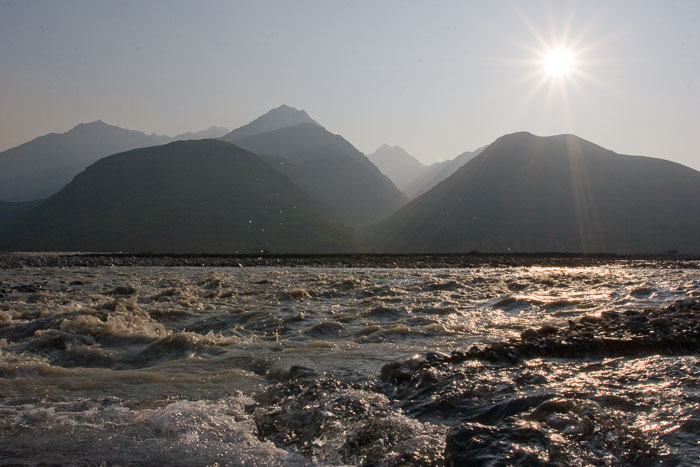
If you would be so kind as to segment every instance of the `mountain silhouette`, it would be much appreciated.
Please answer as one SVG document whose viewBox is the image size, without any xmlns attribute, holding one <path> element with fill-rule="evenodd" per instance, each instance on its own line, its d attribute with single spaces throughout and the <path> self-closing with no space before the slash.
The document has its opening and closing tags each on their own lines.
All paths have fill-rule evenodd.
<svg viewBox="0 0 700 467">
<path fill-rule="evenodd" d="M 334 219 L 346 225 L 356 227 L 367 226 L 384 218 L 394 212 L 407 201 L 405 195 L 363 154 L 342 137 L 331 133 L 315 122 L 311 121 L 261 133 L 237 139 L 231 137 L 240 134 L 237 129 L 223 138 L 264 157 L 275 167 L 311 193 L 325 204 L 324 212 Z M 302 111 L 286 108 L 282 113 L 299 117 Z M 276 157 L 277 163 L 271 162 L 270 155 Z M 245 127 L 250 128 L 258 119 Z M 278 113 L 280 107 L 270 113 Z"/>
<path fill-rule="evenodd" d="M 6 231 L 11 228 L 13 223 L 19 218 L 29 212 L 34 208 L 39 205 L 41 201 L 17 202 L 12 202 L 0 201 L 0 231 Z"/>
<path fill-rule="evenodd" d="M 423 164 L 399 146 L 391 146 L 384 144 L 373 153 L 367 156 L 370 161 L 374 163 L 403 193 L 408 194 L 408 189 L 416 179 L 423 175 L 428 171 L 428 167 Z"/>
<path fill-rule="evenodd" d="M 353 241 L 348 230 L 339 226 L 320 213 L 310 198 L 296 185 L 255 155 L 232 144 L 218 140 L 191 140 L 132 150 L 101 159 L 74 178 L 68 185 L 17 220 L 11 228 L 0 234 L 0 248 L 16 250 L 197 252 L 249 253 L 262 251 L 294 253 L 352 251 Z"/>
<path fill-rule="evenodd" d="M 271 110 L 247 124 L 230 132 L 222 137 L 223 140 L 234 143 L 240 139 L 284 128 L 295 126 L 304 123 L 314 124 L 320 126 L 317 122 L 310 118 L 306 111 L 297 109 L 286 105 L 283 105 Z"/>
<path fill-rule="evenodd" d="M 188 132 L 179 134 L 169 139 L 172 141 L 184 140 L 197 139 L 214 139 L 219 138 L 229 133 L 230 131 L 229 129 L 224 127 L 213 126 L 207 129 L 197 132 Z"/>
<path fill-rule="evenodd" d="M 455 172 L 470 160 L 482 152 L 487 147 L 485 146 L 473 151 L 467 151 L 463 153 L 451 160 L 445 161 L 437 162 L 427 167 L 422 173 L 406 186 L 404 192 L 412 199 L 417 197 L 428 191 Z"/>
<path fill-rule="evenodd" d="M 396 252 L 457 252 L 480 251 L 660 253 L 671 251 L 700 254 L 700 172 L 673 162 L 649 157 L 620 155 L 572 135 L 538 137 L 528 133 L 516 133 L 501 137 L 448 178 L 370 230 L 378 250 Z"/>
<path fill-rule="evenodd" d="M 124 129 L 99 120 L 91 123 L 81 123 L 65 133 L 51 133 L 0 153 L 0 200 L 11 201 L 28 201 L 46 198 L 55 193 L 68 183 L 72 178 L 88 166 L 103 157 L 136 148 L 163 144 L 178 139 L 198 139 L 204 137 L 217 137 L 225 133 L 226 129 L 213 127 L 203 132 L 180 135 L 176 138 L 152 134 L 148 135 L 138 131 Z"/>
</svg>

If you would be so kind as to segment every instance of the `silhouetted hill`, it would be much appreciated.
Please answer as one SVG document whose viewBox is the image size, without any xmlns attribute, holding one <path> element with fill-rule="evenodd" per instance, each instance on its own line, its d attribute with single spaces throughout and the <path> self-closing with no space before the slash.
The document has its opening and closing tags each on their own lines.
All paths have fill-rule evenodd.
<svg viewBox="0 0 700 467">
<path fill-rule="evenodd" d="M 473 151 L 467 151 L 461 154 L 454 159 L 435 163 L 429 166 L 416 178 L 408 185 L 404 191 L 411 199 L 415 198 L 425 193 L 442 181 L 446 179 L 470 160 L 482 152 L 487 147 L 485 146 Z"/>
<path fill-rule="evenodd" d="M 416 179 L 427 172 L 428 168 L 414 157 L 398 146 L 391 146 L 384 144 L 373 153 L 367 156 L 369 160 L 375 164 L 403 193 L 408 194 L 408 189 Z"/>
<path fill-rule="evenodd" d="M 0 230 L 5 229 L 20 216 L 24 215 L 40 204 L 40 201 L 22 202 L 12 202 L 0 201 Z"/>
<path fill-rule="evenodd" d="M 56 192 L 66 184 L 78 173 L 93 162 L 107 155 L 139 147 L 149 146 L 166 142 L 164 137 L 146 134 L 109 125 L 101 121 L 78 125 L 66 133 L 53 133 L 39 137 L 29 142 L 0 153 L 0 199 L 10 201 L 24 201 L 45 198 Z"/>
<path fill-rule="evenodd" d="M 228 129 L 213 127 L 202 132 L 185 134 L 173 137 L 152 134 L 148 135 L 138 131 L 128 130 L 99 121 L 80 124 L 65 133 L 51 133 L 0 153 L 0 200 L 15 201 L 26 201 L 46 198 L 55 193 L 64 186 L 76 175 L 88 166 L 103 157 L 132 149 L 162 144 L 178 139 L 195 139 L 222 136 Z"/>
<path fill-rule="evenodd" d="M 349 233 L 322 215 L 301 189 L 258 157 L 232 144 L 217 140 L 176 141 L 166 145 L 133 150 L 104 158 L 89 167 L 58 193 L 39 205 L 1 236 L 0 247 L 18 250 L 201 252 L 258 252 L 263 249 L 273 252 L 301 252 L 352 251 L 353 243 Z"/>
<path fill-rule="evenodd" d="M 281 106 L 271 110 L 247 124 L 230 132 L 222 137 L 223 140 L 234 143 L 240 139 L 283 128 L 295 126 L 304 123 L 309 123 L 319 125 L 303 110 L 299 110 L 286 105 Z"/>
<path fill-rule="evenodd" d="M 683 253 L 700 253 L 700 172 L 673 162 L 648 157 L 620 155 L 574 136 L 566 135 L 542 138 L 528 133 L 517 133 L 500 137 L 484 151 L 427 193 L 411 202 L 390 218 L 370 229 L 379 250 L 397 252 L 466 252 L 472 250 L 488 251 L 653 253 L 677 250 Z"/>
<path fill-rule="evenodd" d="M 309 122 L 290 127 L 283 128 L 235 140 L 236 144 L 257 154 L 265 156 L 276 156 L 285 159 L 286 163 L 277 163 L 276 168 L 307 189 L 325 203 L 327 214 L 336 220 L 350 226 L 365 226 L 382 219 L 394 212 L 407 201 L 405 195 L 360 152 L 341 136 L 332 134 L 316 123 Z"/>
</svg>

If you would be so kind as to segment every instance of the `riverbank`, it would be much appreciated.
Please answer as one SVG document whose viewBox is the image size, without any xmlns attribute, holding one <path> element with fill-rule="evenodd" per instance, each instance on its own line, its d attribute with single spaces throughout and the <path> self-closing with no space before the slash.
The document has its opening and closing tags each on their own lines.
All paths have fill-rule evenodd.
<svg viewBox="0 0 700 467">
<path fill-rule="evenodd" d="M 700 257 L 673 255 L 623 255 L 601 254 L 535 253 L 490 254 L 486 253 L 448 254 L 368 254 L 302 255 L 292 254 L 274 255 L 180 254 L 81 253 L 0 253 L 0 269 L 31 267 L 91 267 L 152 266 L 175 267 L 304 267 L 359 268 L 464 268 L 489 267 L 589 267 L 607 264 L 632 264 L 636 267 L 700 268 Z"/>
</svg>

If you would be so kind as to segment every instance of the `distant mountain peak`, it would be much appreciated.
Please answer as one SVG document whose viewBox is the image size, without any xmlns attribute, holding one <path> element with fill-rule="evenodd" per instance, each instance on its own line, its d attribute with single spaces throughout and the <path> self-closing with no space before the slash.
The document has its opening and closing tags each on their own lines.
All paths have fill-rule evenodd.
<svg viewBox="0 0 700 467">
<path fill-rule="evenodd" d="M 279 111 L 288 111 L 299 112 L 305 114 L 306 114 L 306 111 L 302 109 L 298 109 L 294 107 L 284 104 L 270 110 L 268 113 L 270 112 Z"/>
<path fill-rule="evenodd" d="M 397 145 L 392 146 L 392 145 L 385 143 L 380 146 L 375 152 L 368 156 L 371 160 L 375 158 L 385 158 L 400 159 L 407 161 L 412 164 L 418 164 L 423 165 L 418 159 L 411 155 L 406 150 L 401 147 Z"/>
<path fill-rule="evenodd" d="M 88 122 L 80 123 L 74 126 L 71 130 L 82 129 L 98 128 L 105 127 L 112 127 L 115 125 L 111 125 L 107 123 L 100 119 L 90 122 Z"/>
<path fill-rule="evenodd" d="M 391 151 L 393 151 L 397 150 L 405 152 L 401 147 L 397 146 L 393 146 L 387 143 L 383 143 L 380 147 L 379 146 L 375 152 L 376 153 Z"/>
<path fill-rule="evenodd" d="M 272 109 L 251 123 L 263 119 L 269 120 L 274 119 L 280 119 L 289 120 L 290 122 L 294 122 L 293 125 L 304 123 L 312 123 L 316 125 L 321 126 L 320 124 L 311 118 L 305 110 L 295 108 L 284 104 Z"/>
<path fill-rule="evenodd" d="M 383 144 L 373 153 L 366 157 L 379 168 L 381 172 L 391 179 L 397 187 L 405 193 L 408 186 L 412 183 L 427 170 L 427 167 L 416 158 L 399 146 L 392 146 L 388 144 Z"/>
<path fill-rule="evenodd" d="M 251 122 L 233 131 L 222 137 L 225 141 L 234 142 L 240 139 L 279 129 L 295 126 L 305 123 L 310 123 L 322 127 L 319 123 L 312 119 L 305 110 L 298 109 L 284 104 L 274 108 Z"/>
</svg>

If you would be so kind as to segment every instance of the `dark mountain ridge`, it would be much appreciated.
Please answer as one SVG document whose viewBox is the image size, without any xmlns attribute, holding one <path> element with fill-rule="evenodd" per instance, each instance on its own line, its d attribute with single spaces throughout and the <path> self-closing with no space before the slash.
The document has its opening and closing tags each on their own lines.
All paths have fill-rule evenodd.
<svg viewBox="0 0 700 467">
<path fill-rule="evenodd" d="M 13 250 L 92 251 L 248 253 L 266 251 L 293 253 L 353 251 L 354 243 L 350 233 L 321 214 L 306 193 L 255 155 L 232 144 L 217 140 L 177 141 L 161 146 L 137 149 L 104 158 L 89 167 L 58 193 L 31 210 L 0 235 L 0 247 Z"/>
<path fill-rule="evenodd" d="M 135 148 L 165 143 L 165 139 L 156 135 L 147 135 L 137 131 L 127 130 L 99 121 L 90 123 L 80 124 L 65 133 L 51 133 L 0 153 L 0 199 L 8 201 L 26 201 L 45 198 L 54 193 L 70 181 L 72 177 L 96 160 L 107 155 Z"/>
<path fill-rule="evenodd" d="M 417 177 L 410 183 L 406 187 L 404 191 L 411 199 L 415 198 L 427 192 L 443 180 L 447 178 L 455 172 L 470 160 L 482 152 L 488 146 L 484 146 L 473 151 L 466 151 L 451 160 L 437 162 L 429 166 Z"/>
<path fill-rule="evenodd" d="M 304 123 L 308 123 L 321 126 L 309 116 L 306 111 L 297 109 L 286 105 L 282 105 L 271 110 L 247 124 L 241 127 L 236 129 L 221 137 L 223 140 L 234 143 L 240 139 L 283 128 L 295 126 Z"/>
<path fill-rule="evenodd" d="M 386 176 L 359 151 L 341 136 L 331 133 L 316 123 L 305 122 L 300 124 L 261 133 L 234 140 L 235 144 L 262 156 L 274 156 L 284 159 L 274 166 L 324 202 L 326 206 L 325 212 L 334 219 L 349 226 L 360 227 L 379 221 L 395 211 L 406 202 L 406 198 Z"/>
<path fill-rule="evenodd" d="M 38 137 L 28 142 L 0 153 L 0 200 L 11 201 L 28 201 L 46 198 L 55 193 L 64 186 L 76 175 L 88 166 L 103 157 L 132 149 L 163 144 L 182 138 L 197 139 L 204 137 L 221 136 L 227 129 L 213 127 L 202 132 L 184 134 L 174 137 L 150 134 L 124 129 L 98 120 L 90 123 L 80 123 L 66 133 L 52 133 Z"/>
<path fill-rule="evenodd" d="M 528 133 L 517 133 L 501 137 L 444 181 L 371 229 L 371 234 L 377 243 L 375 249 L 392 252 L 466 252 L 471 251 L 658 253 L 673 251 L 695 254 L 700 253 L 700 172 L 673 162 L 648 157 L 620 155 L 572 135 L 538 137 Z"/>
<path fill-rule="evenodd" d="M 683 254 L 700 254 L 700 171 L 657 158 L 621 155 L 572 135 L 539 137 L 523 132 L 502 136 L 485 149 L 465 153 L 450 161 L 434 166 L 433 176 L 452 173 L 424 194 L 403 207 L 407 199 L 369 159 L 341 136 L 332 134 L 300 110 L 282 106 L 225 136 L 236 141 L 235 145 L 220 140 L 184 141 L 163 145 L 149 144 L 173 138 L 125 130 L 100 121 L 81 125 L 64 134 L 47 135 L 0 154 L 0 193 L 9 187 L 36 191 L 81 166 L 90 166 L 62 190 L 44 202 L 0 203 L 0 249 L 247 253 L 264 250 L 282 253 L 332 253 L 364 250 L 390 253 L 537 252 L 638 254 L 663 254 L 674 250 Z M 147 148 L 122 152 L 95 162 L 100 152 L 126 143 Z M 366 246 L 358 248 L 352 229 L 341 227 L 340 223 L 357 228 L 377 223 L 362 233 Z"/>
</svg>

